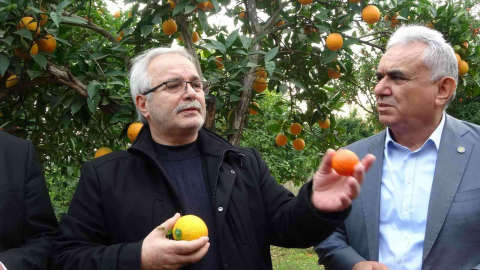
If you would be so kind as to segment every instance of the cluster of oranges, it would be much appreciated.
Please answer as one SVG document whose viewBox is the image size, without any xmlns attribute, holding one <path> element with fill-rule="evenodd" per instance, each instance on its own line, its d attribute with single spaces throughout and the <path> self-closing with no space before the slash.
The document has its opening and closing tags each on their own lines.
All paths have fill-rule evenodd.
<svg viewBox="0 0 480 270">
<path fill-rule="evenodd" d="M 290 133 L 295 136 L 297 136 L 301 134 L 302 128 L 301 124 L 299 123 L 292 123 L 290 127 Z M 285 134 L 281 133 L 276 136 L 275 142 L 276 141 L 277 146 L 284 146 L 287 144 L 288 140 L 287 136 Z M 293 146 L 295 150 L 299 151 L 304 149 L 305 145 L 305 141 L 301 138 L 297 137 L 293 142 Z M 318 122 L 319 126 L 323 129 L 328 129 L 330 126 L 330 121 L 327 117 L 324 121 L 318 120 Z"/>
<path fill-rule="evenodd" d="M 469 66 L 467 62 L 463 60 L 462 60 L 461 56 L 457 53 L 455 53 L 456 59 L 457 57 L 458 68 L 458 72 L 460 76 L 464 76 L 468 72 L 469 68 Z"/>
<path fill-rule="evenodd" d="M 127 136 L 131 142 L 134 142 L 143 125 L 141 122 L 135 122 L 129 125 L 127 132 Z M 113 151 L 110 148 L 106 147 L 101 147 L 95 152 L 94 157 L 95 158 L 97 158 L 110 153 Z"/>
<path fill-rule="evenodd" d="M 253 84 L 253 88 L 257 93 L 261 93 L 265 91 L 267 87 L 267 83 L 266 79 L 268 75 L 267 71 L 265 69 L 261 68 L 257 68 L 255 71 L 255 79 Z"/>
</svg>

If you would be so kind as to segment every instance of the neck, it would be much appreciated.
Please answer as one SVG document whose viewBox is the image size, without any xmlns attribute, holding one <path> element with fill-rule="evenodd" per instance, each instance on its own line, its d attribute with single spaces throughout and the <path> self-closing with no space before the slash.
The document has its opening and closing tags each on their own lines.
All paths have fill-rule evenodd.
<svg viewBox="0 0 480 270">
<path fill-rule="evenodd" d="M 401 128 L 389 127 L 390 133 L 394 141 L 406 147 L 412 152 L 422 147 L 438 126 L 442 120 L 443 110 L 441 114 L 437 114 L 427 123 L 423 122 L 418 125 L 414 127 Z"/>
<path fill-rule="evenodd" d="M 167 133 L 164 133 L 156 129 L 152 128 L 151 127 L 151 132 L 152 138 L 155 142 L 163 145 L 172 146 L 176 146 L 183 145 L 194 142 L 197 139 L 198 135 L 198 131 L 193 132 L 190 130 L 183 132 L 179 132 L 167 131 Z"/>
</svg>

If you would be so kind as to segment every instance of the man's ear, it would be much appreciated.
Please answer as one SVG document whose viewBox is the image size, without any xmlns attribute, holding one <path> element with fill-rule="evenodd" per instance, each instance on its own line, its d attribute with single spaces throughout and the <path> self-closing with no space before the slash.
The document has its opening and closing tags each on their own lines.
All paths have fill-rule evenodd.
<svg viewBox="0 0 480 270">
<path fill-rule="evenodd" d="M 136 106 L 144 117 L 145 117 L 147 120 L 149 116 L 148 109 L 148 101 L 146 96 L 144 95 L 137 95 L 135 98 L 135 104 Z"/>
<path fill-rule="evenodd" d="M 451 97 L 454 93 L 456 88 L 456 84 L 455 80 L 451 77 L 444 77 L 437 82 L 438 90 L 436 96 L 435 104 L 438 106 L 442 106 L 443 107 L 447 104 Z"/>
</svg>

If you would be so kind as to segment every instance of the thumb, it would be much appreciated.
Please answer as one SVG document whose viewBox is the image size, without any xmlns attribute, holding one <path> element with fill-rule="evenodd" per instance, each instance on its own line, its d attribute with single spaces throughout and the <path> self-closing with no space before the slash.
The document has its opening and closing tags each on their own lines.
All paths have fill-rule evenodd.
<svg viewBox="0 0 480 270">
<path fill-rule="evenodd" d="M 336 153 L 333 149 L 328 149 L 324 156 L 320 165 L 318 169 L 318 173 L 319 172 L 322 174 L 327 174 L 331 172 L 331 163 L 333 155 Z"/>
<path fill-rule="evenodd" d="M 168 232 L 170 230 L 174 227 L 174 225 L 179 218 L 180 218 L 180 214 L 178 213 L 177 212 L 174 216 L 167 220 L 156 228 L 156 230 L 162 231 L 161 232 L 164 237 Z"/>
</svg>

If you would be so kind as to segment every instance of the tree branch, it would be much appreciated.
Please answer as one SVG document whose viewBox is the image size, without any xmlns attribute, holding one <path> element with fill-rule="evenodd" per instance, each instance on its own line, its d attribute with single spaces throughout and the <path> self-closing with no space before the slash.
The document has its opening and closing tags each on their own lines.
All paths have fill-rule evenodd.
<svg viewBox="0 0 480 270">
<path fill-rule="evenodd" d="M 74 18 L 86 21 L 87 23 L 88 24 L 74 23 L 75 22 L 62 21 L 63 24 L 81 27 L 90 29 L 98 33 L 106 38 L 110 41 L 115 44 L 118 44 L 119 42 L 110 32 L 95 24 L 90 21 L 84 19 L 84 18 L 74 15 L 69 15 L 65 10 L 62 14 L 63 16 L 68 17 Z"/>
<path fill-rule="evenodd" d="M 362 41 L 362 40 L 356 37 L 351 36 L 344 34 L 342 35 L 348 38 L 358 39 L 358 42 L 364 44 L 368 45 L 375 48 L 379 49 L 383 52 L 385 52 L 385 47 L 380 46 L 366 41 Z"/>
</svg>

